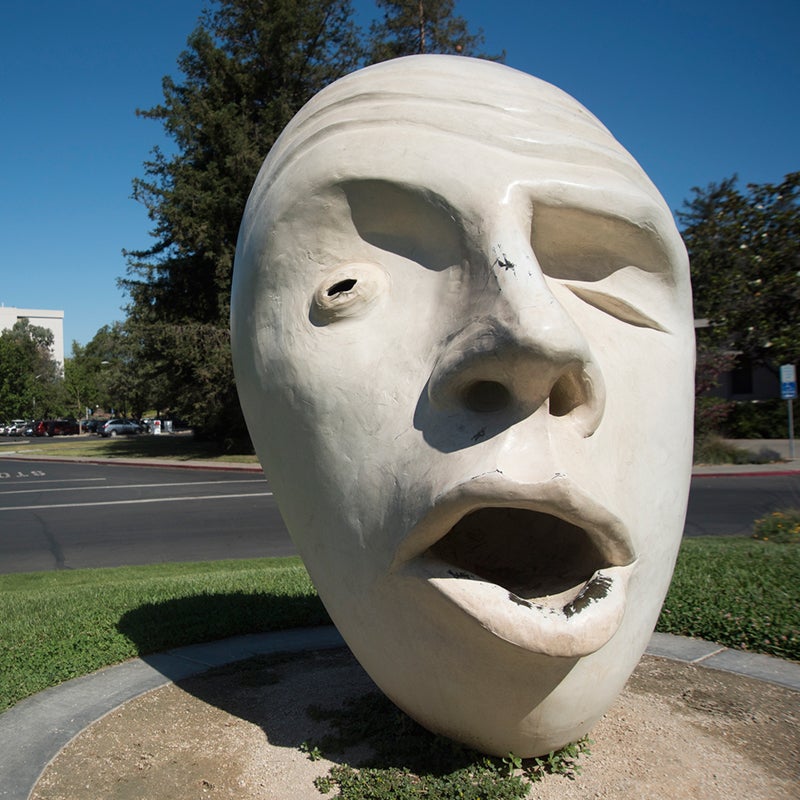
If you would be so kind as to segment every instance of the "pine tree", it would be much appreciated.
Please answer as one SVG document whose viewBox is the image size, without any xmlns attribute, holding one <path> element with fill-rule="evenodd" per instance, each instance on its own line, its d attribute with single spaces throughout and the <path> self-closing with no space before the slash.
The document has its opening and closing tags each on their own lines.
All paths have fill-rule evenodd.
<svg viewBox="0 0 800 800">
<path fill-rule="evenodd" d="M 163 78 L 163 103 L 138 115 L 160 122 L 175 145 L 172 153 L 155 148 L 144 166 L 145 176 L 134 181 L 134 197 L 144 204 L 152 221 L 154 244 L 148 249 L 128 252 L 128 278 L 121 282 L 130 295 L 128 331 L 141 345 L 142 366 L 168 376 L 165 399 L 172 408 L 209 434 L 237 435 L 245 432 L 232 375 L 228 326 L 231 278 L 237 233 L 247 197 L 262 162 L 276 138 L 297 110 L 321 88 L 359 65 L 363 59 L 349 0 L 223 0 L 204 13 L 177 62 L 183 79 Z"/>
<path fill-rule="evenodd" d="M 386 11 L 383 23 L 372 28 L 368 45 L 354 21 L 350 0 L 217 0 L 202 15 L 178 60 L 181 79 L 163 78 L 163 103 L 137 114 L 160 123 L 174 145 L 168 152 L 155 147 L 144 167 L 144 176 L 133 181 L 134 197 L 145 206 L 153 223 L 151 247 L 127 252 L 129 276 L 120 282 L 131 296 L 124 330 L 136 363 L 137 387 L 150 386 L 151 406 L 173 410 L 207 435 L 228 438 L 246 434 L 235 388 L 230 355 L 229 312 L 232 271 L 237 234 L 246 201 L 258 171 L 272 144 L 300 107 L 327 84 L 366 63 L 368 50 L 376 60 L 419 52 L 474 53 L 483 35 L 469 33 L 465 20 L 453 13 L 453 0 L 402 2 L 377 1 Z"/>
<path fill-rule="evenodd" d="M 470 32 L 467 21 L 454 13 L 455 0 L 376 0 L 376 5 L 384 11 L 383 18 L 373 23 L 370 30 L 370 54 L 372 63 L 407 55 L 437 53 L 470 56 L 479 56 L 478 51 L 485 40 L 481 30 L 474 34 Z M 493 60 L 502 60 L 503 56 L 493 56 Z"/>
</svg>

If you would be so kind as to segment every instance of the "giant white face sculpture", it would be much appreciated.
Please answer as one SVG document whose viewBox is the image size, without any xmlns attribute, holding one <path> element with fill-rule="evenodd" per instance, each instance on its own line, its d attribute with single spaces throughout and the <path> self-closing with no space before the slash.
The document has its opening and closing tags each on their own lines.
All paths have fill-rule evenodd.
<svg viewBox="0 0 800 800">
<path fill-rule="evenodd" d="M 501 65 L 458 57 L 418 56 L 380 64 L 344 78 L 321 92 L 300 111 L 273 148 L 254 186 L 242 224 L 235 266 L 232 321 L 236 379 L 249 428 L 289 529 L 330 614 L 357 658 L 388 697 L 429 728 L 495 754 L 539 755 L 583 735 L 608 708 L 646 647 L 668 585 L 682 532 L 690 475 L 693 383 L 693 330 L 687 256 L 668 209 L 640 167 L 589 112 L 557 88 Z"/>
</svg>

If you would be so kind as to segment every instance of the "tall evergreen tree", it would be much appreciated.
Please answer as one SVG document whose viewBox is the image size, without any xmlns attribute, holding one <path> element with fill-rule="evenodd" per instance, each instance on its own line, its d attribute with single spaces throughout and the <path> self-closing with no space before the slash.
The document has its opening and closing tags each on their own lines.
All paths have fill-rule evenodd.
<svg viewBox="0 0 800 800">
<path fill-rule="evenodd" d="M 327 84 L 367 62 L 370 49 L 374 60 L 419 52 L 474 53 L 483 36 L 469 33 L 465 20 L 453 13 L 453 0 L 377 3 L 386 10 L 383 25 L 373 28 L 368 45 L 354 21 L 350 0 L 211 0 L 178 60 L 181 79 L 163 78 L 163 103 L 137 114 L 162 124 L 174 147 L 168 152 L 155 147 L 144 167 L 144 176 L 133 181 L 134 197 L 145 205 L 153 223 L 151 247 L 128 252 L 128 277 L 121 282 L 131 297 L 124 331 L 137 363 L 137 386 L 148 385 L 152 396 L 148 405 L 170 409 L 211 435 L 234 437 L 245 432 L 232 373 L 228 320 L 232 271 L 238 229 L 248 194 L 261 164 L 278 135 L 302 105 Z"/>
<path fill-rule="evenodd" d="M 321 88 L 361 64 L 362 52 L 349 0 L 222 0 L 204 12 L 177 62 L 183 79 L 163 78 L 164 102 L 138 115 L 161 122 L 176 148 L 169 154 L 156 147 L 145 165 L 145 177 L 134 180 L 134 197 L 144 204 L 153 223 L 154 244 L 148 249 L 128 252 L 129 275 L 122 283 L 130 295 L 128 330 L 140 343 L 143 362 L 167 377 L 164 402 L 207 432 L 233 434 L 245 432 L 232 377 L 228 323 L 232 267 L 238 228 L 249 191 L 261 164 L 275 139 L 297 110 Z"/>
<path fill-rule="evenodd" d="M 382 18 L 372 24 L 370 31 L 370 58 L 373 63 L 407 55 L 434 53 L 485 57 L 478 52 L 484 41 L 482 30 L 471 34 L 467 21 L 454 13 L 455 0 L 376 0 L 376 5 L 384 12 Z M 492 56 L 497 60 L 504 56 Z"/>
</svg>

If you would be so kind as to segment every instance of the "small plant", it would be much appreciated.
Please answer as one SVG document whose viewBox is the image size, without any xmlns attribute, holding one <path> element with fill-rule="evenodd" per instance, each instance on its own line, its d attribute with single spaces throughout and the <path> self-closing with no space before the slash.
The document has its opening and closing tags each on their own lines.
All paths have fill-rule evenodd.
<svg viewBox="0 0 800 800">
<path fill-rule="evenodd" d="M 317 761 L 322 759 L 322 754 L 318 747 L 310 745 L 308 741 L 303 741 L 299 748 L 301 752 L 306 753 L 311 761 Z"/>
<path fill-rule="evenodd" d="M 800 544 L 800 508 L 776 510 L 768 515 L 754 521 L 754 532 L 751 538 L 782 544 Z"/>
<path fill-rule="evenodd" d="M 530 781 L 535 782 L 540 780 L 547 774 L 561 775 L 572 780 L 581 773 L 581 767 L 578 761 L 582 755 L 590 755 L 589 746 L 593 743 L 587 736 L 577 742 L 569 744 L 558 751 L 550 752 L 547 756 L 530 759 L 523 768 Z"/>
<path fill-rule="evenodd" d="M 541 758 L 523 759 L 510 752 L 505 758 L 488 757 L 446 738 L 432 734 L 413 721 L 377 692 L 348 702 L 342 709 L 328 710 L 312 707 L 308 711 L 313 718 L 329 722 L 334 731 L 315 745 L 303 743 L 302 752 L 326 752 L 343 753 L 347 748 L 366 743 L 374 754 L 358 768 L 345 763 L 332 767 L 328 774 L 315 780 L 315 785 L 324 795 L 338 788 L 338 797 L 348 800 L 414 800 L 418 798 L 436 798 L 442 800 L 520 800 L 528 795 L 530 784 L 541 780 L 545 774 L 556 774 L 571 778 L 580 772 L 576 759 L 589 753 L 589 740 L 585 739 Z"/>
</svg>

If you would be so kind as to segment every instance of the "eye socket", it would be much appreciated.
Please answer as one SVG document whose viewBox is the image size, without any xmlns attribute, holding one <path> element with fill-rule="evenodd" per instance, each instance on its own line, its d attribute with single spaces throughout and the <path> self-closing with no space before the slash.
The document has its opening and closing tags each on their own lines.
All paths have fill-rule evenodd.
<svg viewBox="0 0 800 800">
<path fill-rule="evenodd" d="M 666 246 L 655 224 L 644 219 L 639 223 L 622 217 L 576 208 L 541 205 L 533 209 L 531 245 L 544 274 L 549 280 L 563 285 L 585 303 L 629 325 L 669 333 L 669 328 L 661 321 L 670 305 L 663 303 L 662 291 L 672 268 Z M 643 309 L 649 308 L 657 309 L 657 320 Z"/>
<path fill-rule="evenodd" d="M 591 282 L 600 281 L 627 267 L 634 265 L 644 273 L 667 273 L 670 269 L 670 264 L 661 239 L 656 230 L 646 224 L 639 225 L 623 218 L 592 212 L 577 208 L 551 207 L 545 205 L 534 208 L 531 236 L 532 248 L 545 275 L 559 280 Z"/>
<path fill-rule="evenodd" d="M 389 276 L 379 265 L 366 263 L 352 263 L 337 268 L 327 275 L 315 291 L 312 301 L 309 315 L 313 325 L 322 326 L 340 319 L 355 317 L 365 312 L 386 293 L 390 284 Z"/>
<path fill-rule="evenodd" d="M 341 184 L 348 202 L 353 223 L 359 236 L 366 242 L 380 249 L 400 256 L 431 270 L 438 271 L 462 262 L 463 258 L 462 232 L 456 211 L 442 198 L 434 193 L 426 193 L 384 180 L 354 180 Z"/>
</svg>

